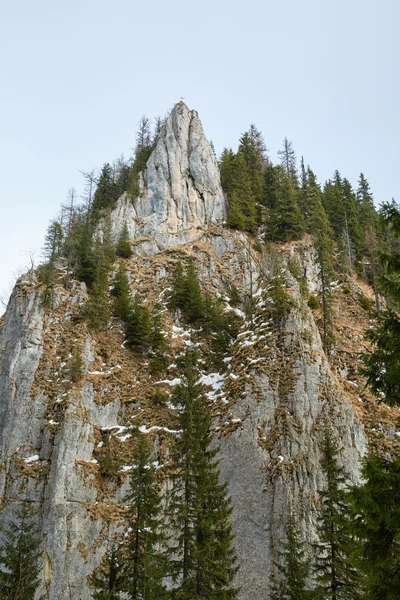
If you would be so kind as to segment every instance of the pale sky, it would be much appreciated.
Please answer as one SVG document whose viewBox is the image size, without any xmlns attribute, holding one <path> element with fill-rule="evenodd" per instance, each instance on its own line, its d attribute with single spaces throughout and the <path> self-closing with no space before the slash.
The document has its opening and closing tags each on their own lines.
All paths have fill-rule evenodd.
<svg viewBox="0 0 400 600">
<path fill-rule="evenodd" d="M 181 0 L 137 2 L 133 0 L 36 0 L 2 1 L 0 25 L 1 127 L 0 145 L 1 217 L 0 246 L 0 296 L 8 295 L 13 278 L 29 264 L 28 252 L 35 251 L 38 260 L 48 222 L 56 215 L 70 187 L 83 188 L 79 170 L 88 170 L 130 153 L 139 117 L 163 115 L 181 98 L 200 115 L 208 138 L 213 140 L 218 153 L 226 146 L 236 147 L 239 136 L 253 123 L 262 131 L 273 162 L 285 136 L 291 140 L 299 158 L 302 154 L 323 183 L 337 169 L 355 185 L 362 170 L 370 183 L 377 204 L 400 196 L 397 148 L 400 139 L 399 98 L 400 3 L 396 0 L 289 0 L 283 1 L 257 0 L 203 0 L 195 4 Z"/>
</svg>

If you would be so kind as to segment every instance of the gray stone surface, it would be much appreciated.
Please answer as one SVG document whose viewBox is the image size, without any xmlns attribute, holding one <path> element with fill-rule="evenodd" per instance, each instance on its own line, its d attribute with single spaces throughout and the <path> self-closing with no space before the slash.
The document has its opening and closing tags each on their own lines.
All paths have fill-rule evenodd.
<svg viewBox="0 0 400 600">
<path fill-rule="evenodd" d="M 366 452 L 367 440 L 350 404 L 328 364 L 312 314 L 306 307 L 301 308 L 298 285 L 287 272 L 287 288 L 295 301 L 292 312 L 279 330 L 267 332 L 264 345 L 238 345 L 232 358 L 232 376 L 243 379 L 242 385 L 227 413 L 221 416 L 219 425 L 239 423 L 230 433 L 221 437 L 223 478 L 228 482 L 234 506 L 233 518 L 241 570 L 239 576 L 240 600 L 266 600 L 271 553 L 284 534 L 285 521 L 290 506 L 295 506 L 302 517 L 302 527 L 310 539 L 314 537 L 315 499 L 323 482 L 319 462 L 322 417 L 328 416 L 343 450 L 344 460 L 353 482 L 359 479 L 359 460 Z M 57 341 L 63 329 L 62 316 L 44 316 L 40 294 L 36 286 L 18 283 L 10 300 L 0 338 L 0 491 L 1 521 L 6 524 L 12 517 L 15 500 L 29 500 L 38 510 L 37 519 L 43 533 L 44 546 L 43 591 L 47 600 L 88 600 L 92 597 L 86 579 L 98 564 L 117 525 L 104 518 L 93 518 L 88 506 L 95 507 L 99 497 L 89 467 L 93 456 L 95 428 L 123 424 L 124 409 L 118 398 L 104 405 L 97 404 L 89 373 L 82 387 L 61 397 L 63 411 L 55 425 L 46 413 L 50 402 L 44 388 L 46 373 L 55 368 L 53 355 L 44 342 L 44 329 Z M 172 112 L 162 131 L 141 183 L 141 195 L 132 201 L 124 195 L 112 215 L 113 234 L 118 235 L 125 219 L 138 254 L 152 256 L 161 249 L 187 243 L 197 258 L 200 278 L 216 294 L 226 295 L 233 282 L 243 296 L 265 289 L 277 268 L 273 257 L 255 251 L 245 235 L 217 227 L 225 218 L 225 201 L 220 184 L 218 169 L 212 150 L 204 135 L 197 113 L 180 103 Z M 60 290 L 55 306 L 69 319 L 71 310 L 85 302 L 86 290 L 78 285 L 72 298 Z M 317 288 L 317 274 L 312 249 L 305 247 L 299 258 L 313 292 Z M 86 374 L 95 356 L 93 341 L 88 332 L 83 349 Z M 154 270 L 154 283 L 160 284 L 169 273 L 161 260 Z M 42 354 L 49 365 L 32 391 L 34 380 Z M 110 495 L 110 502 L 121 500 L 126 490 L 126 486 Z M 260 317 L 258 338 L 266 325 Z M 35 455 L 40 457 L 28 464 L 23 460 Z"/>
<path fill-rule="evenodd" d="M 148 238 L 134 248 L 142 254 L 153 254 L 163 248 L 180 244 L 184 244 L 199 238 L 203 229 L 224 221 L 226 214 L 226 203 L 221 186 L 218 166 L 212 149 L 204 134 L 201 122 L 196 111 L 190 111 L 182 101 L 174 107 L 162 129 L 156 146 L 149 160 L 141 182 L 141 193 L 135 200 L 122 195 L 111 217 L 112 227 L 115 236 L 119 235 L 125 221 L 132 240 Z"/>
</svg>

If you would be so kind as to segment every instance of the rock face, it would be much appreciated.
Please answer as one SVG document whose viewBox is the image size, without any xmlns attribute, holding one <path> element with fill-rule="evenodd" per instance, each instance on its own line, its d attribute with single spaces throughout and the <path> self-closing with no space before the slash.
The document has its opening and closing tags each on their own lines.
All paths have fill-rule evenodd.
<svg viewBox="0 0 400 600">
<path fill-rule="evenodd" d="M 123 223 L 127 222 L 131 240 L 143 238 L 140 247 L 141 252 L 154 253 L 162 248 L 186 243 L 199 238 L 202 230 L 216 224 L 223 222 L 226 216 L 226 203 L 221 186 L 218 166 L 211 146 L 205 136 L 201 122 L 196 111 L 192 111 L 182 101 L 174 107 L 162 128 L 156 145 L 140 183 L 141 191 L 138 198 L 132 200 L 125 195 L 119 200 L 118 205 L 111 217 L 113 230 L 116 236 L 121 231 Z"/>
<path fill-rule="evenodd" d="M 280 248 L 281 261 L 278 269 L 291 302 L 290 312 L 278 321 L 271 316 L 270 283 L 277 271 L 276 253 L 254 250 L 251 238 L 218 225 L 225 219 L 225 202 L 214 155 L 204 136 L 198 114 L 179 103 L 166 122 L 143 178 L 141 196 L 133 202 L 123 196 L 111 217 L 116 235 L 126 218 L 137 253 L 124 263 L 134 290 L 150 305 L 161 304 L 173 354 L 181 350 L 194 333 L 183 328 L 179 315 L 167 310 L 167 291 L 176 263 L 194 258 L 202 285 L 212 294 L 224 297 L 225 310 L 245 315 L 229 303 L 229 292 L 235 285 L 242 300 L 256 299 L 253 327 L 245 319 L 227 362 L 226 372 L 205 374 L 205 381 L 218 381 L 216 388 L 207 388 L 214 402 L 216 441 L 221 444 L 223 478 L 228 482 L 234 506 L 233 519 L 240 565 L 240 600 L 265 600 L 268 596 L 268 577 L 274 550 L 283 536 L 289 508 L 297 510 L 305 533 L 311 540 L 315 534 L 315 505 L 323 480 L 319 464 L 322 421 L 328 417 L 336 434 L 351 481 L 359 480 L 359 459 L 366 453 L 368 440 L 354 382 L 346 382 L 339 373 L 351 373 L 348 352 L 329 361 L 324 354 L 316 322 L 288 265 L 296 257 L 313 291 L 317 286 L 312 248 L 309 242 Z M 162 463 L 168 456 L 167 408 L 155 405 L 151 396 L 160 388 L 145 359 L 126 349 L 121 324 L 115 319 L 107 332 L 90 332 L 80 314 L 87 298 L 78 285 L 68 292 L 60 285 L 56 290 L 54 308 L 43 309 L 39 284 L 21 280 L 13 292 L 0 333 L 0 522 L 8 524 L 17 501 L 29 500 L 37 509 L 37 521 L 43 536 L 42 592 L 48 600 L 89 600 L 92 596 L 87 580 L 124 523 L 123 499 L 127 489 L 129 469 L 135 458 L 135 441 L 140 432 L 151 437 L 156 459 Z M 69 360 L 74 346 L 81 349 L 85 365 L 83 378 L 74 384 L 69 377 Z M 120 457 L 119 470 L 111 474 L 104 465 L 106 448 Z M 171 385 L 161 383 L 166 394 L 171 391 L 174 374 L 166 373 Z M 347 311 L 343 300 L 341 316 Z M 370 431 L 381 430 L 374 423 Z"/>
</svg>

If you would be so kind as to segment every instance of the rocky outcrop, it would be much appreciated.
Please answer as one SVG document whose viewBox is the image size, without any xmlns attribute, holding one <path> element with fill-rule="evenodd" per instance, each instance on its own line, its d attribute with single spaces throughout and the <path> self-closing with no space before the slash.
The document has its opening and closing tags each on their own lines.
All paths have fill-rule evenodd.
<svg viewBox="0 0 400 600">
<path fill-rule="evenodd" d="M 196 111 L 192 111 L 181 101 L 175 106 L 162 128 L 154 150 L 148 161 L 146 169 L 140 181 L 141 192 L 138 198 L 132 199 L 126 195 L 122 196 L 111 216 L 112 227 L 116 237 L 121 230 L 123 223 L 127 223 L 131 239 L 136 241 L 135 248 L 140 253 L 152 254 L 163 248 L 187 243 L 199 238 L 204 230 L 216 224 L 223 222 L 226 216 L 226 203 L 221 186 L 218 166 L 211 146 L 205 136 L 201 122 Z"/>
<path fill-rule="evenodd" d="M 233 519 L 240 565 L 240 600 L 265 600 L 268 596 L 268 577 L 274 550 L 283 536 L 288 512 L 294 507 L 309 540 L 315 535 L 315 508 L 323 477 L 319 465 L 322 422 L 328 418 L 336 434 L 344 462 L 353 483 L 359 478 L 359 459 L 365 454 L 369 437 L 387 438 L 379 417 L 357 387 L 355 366 L 351 361 L 361 343 L 360 333 L 369 321 L 356 310 L 352 294 L 334 290 L 338 301 L 335 319 L 352 345 L 350 354 L 344 342 L 338 342 L 336 356 L 325 357 L 318 330 L 318 314 L 311 311 L 289 264 L 298 261 L 297 271 L 308 279 L 308 292 L 315 292 L 319 284 L 310 240 L 261 251 L 249 235 L 224 229 L 225 201 L 213 152 L 206 140 L 197 114 L 181 103 L 175 107 L 164 126 L 141 182 L 141 194 L 137 199 L 121 198 L 110 219 L 116 236 L 126 220 L 136 255 L 124 262 L 132 287 L 151 308 L 157 302 L 162 308 L 173 355 L 182 349 L 194 333 L 186 329 L 179 315 L 166 308 L 171 275 L 178 263 L 194 258 L 203 287 L 211 294 L 222 298 L 224 308 L 242 318 L 242 328 L 220 373 L 202 373 L 215 413 L 216 442 L 221 444 L 221 469 L 234 503 Z M 168 384 L 155 378 L 146 359 L 125 348 L 122 325 L 115 319 L 106 333 L 90 331 L 81 315 L 87 296 L 77 283 L 68 292 L 59 284 L 52 308 L 43 308 L 39 283 L 20 279 L 12 295 L 0 334 L 0 522 L 7 524 L 13 517 L 15 504 L 26 500 L 34 504 L 43 539 L 42 593 L 47 600 L 91 600 L 88 578 L 125 522 L 124 503 L 130 466 L 134 463 L 138 435 L 148 435 L 154 444 L 154 457 L 161 467 L 168 459 L 168 411 L 173 409 L 153 402 L 155 391 L 171 392 L 175 375 L 167 371 Z M 279 273 L 291 308 L 277 320 L 271 295 L 271 280 Z M 74 348 L 80 347 L 84 360 L 84 374 L 78 382 L 71 382 L 68 365 Z M 233 289 L 244 304 L 256 303 L 252 324 L 229 299 Z M 119 463 L 110 470 L 113 456 L 118 456 Z"/>
</svg>

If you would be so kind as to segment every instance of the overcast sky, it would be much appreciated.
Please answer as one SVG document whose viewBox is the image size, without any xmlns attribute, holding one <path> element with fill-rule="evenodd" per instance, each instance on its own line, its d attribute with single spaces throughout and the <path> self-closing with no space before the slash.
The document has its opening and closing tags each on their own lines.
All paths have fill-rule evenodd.
<svg viewBox="0 0 400 600">
<path fill-rule="evenodd" d="M 236 147 L 239 136 L 253 122 L 262 130 L 273 161 L 285 135 L 292 141 L 298 156 L 303 155 L 322 183 L 337 169 L 355 185 L 361 170 L 370 182 L 376 203 L 400 197 L 398 170 L 399 116 L 399 33 L 400 5 L 397 0 L 285 0 L 246 0 L 204 0 L 194 3 L 181 0 L 155 0 L 140 3 L 133 0 L 41 0 L 2 1 L 0 29 L 1 94 L 0 185 L 1 230 L 0 235 L 0 296 L 8 295 L 13 278 L 28 265 L 28 251 L 35 251 L 38 259 L 48 221 L 55 216 L 70 187 L 83 188 L 79 170 L 89 170 L 132 150 L 137 123 L 143 113 L 151 117 L 164 114 L 181 98 L 200 114 L 208 138 L 213 140 L 218 154 L 224 146 Z"/>
</svg>

